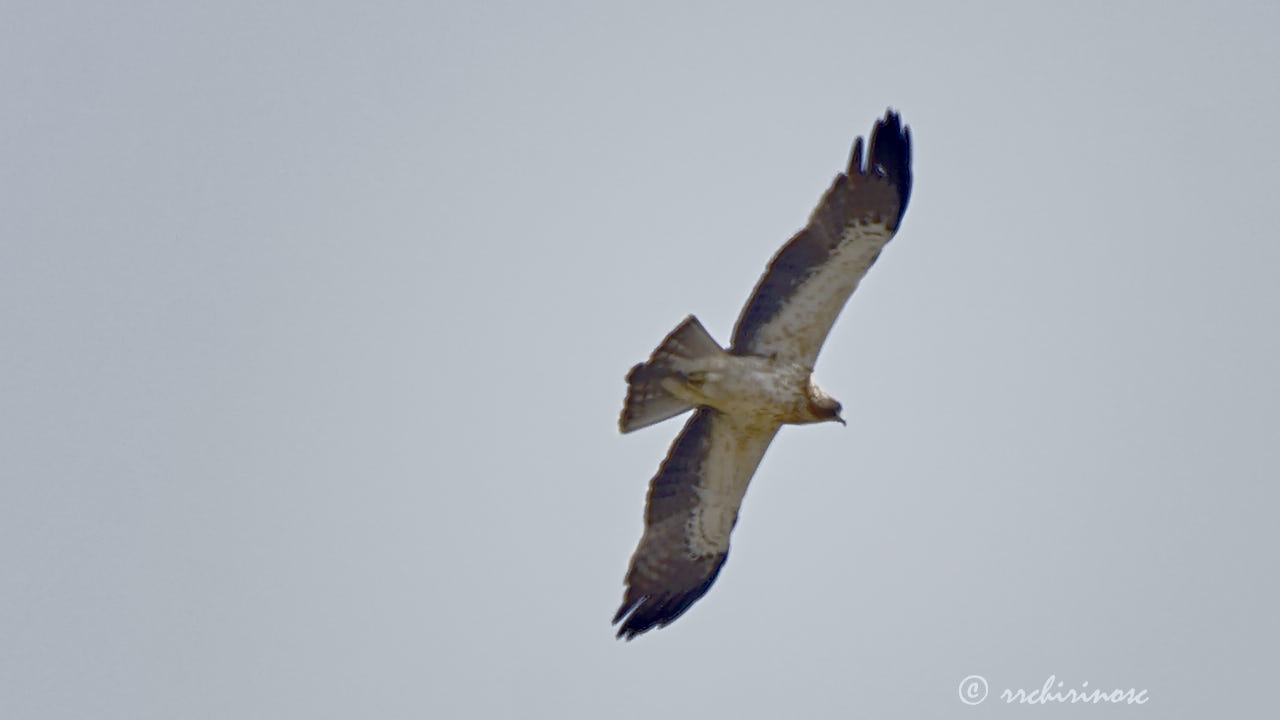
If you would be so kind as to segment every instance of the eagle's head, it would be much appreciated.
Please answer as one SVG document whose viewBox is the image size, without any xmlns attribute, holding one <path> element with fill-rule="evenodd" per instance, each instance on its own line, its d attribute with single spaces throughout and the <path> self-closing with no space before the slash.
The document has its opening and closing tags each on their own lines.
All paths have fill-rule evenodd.
<svg viewBox="0 0 1280 720">
<path fill-rule="evenodd" d="M 810 413 L 814 418 L 813 422 L 837 421 L 842 425 L 847 425 L 841 415 L 842 407 L 841 403 L 822 390 L 811 378 L 809 383 L 808 402 L 808 408 Z"/>
</svg>

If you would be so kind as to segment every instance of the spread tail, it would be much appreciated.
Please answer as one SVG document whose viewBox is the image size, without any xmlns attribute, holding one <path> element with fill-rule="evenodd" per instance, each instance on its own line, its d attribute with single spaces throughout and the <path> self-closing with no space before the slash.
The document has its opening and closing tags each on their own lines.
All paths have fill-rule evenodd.
<svg viewBox="0 0 1280 720">
<path fill-rule="evenodd" d="M 668 335 L 653 353 L 648 362 L 636 365 L 627 376 L 628 390 L 619 425 L 621 432 L 626 433 L 657 423 L 692 409 L 695 405 L 672 395 L 661 383 L 666 378 L 682 379 L 690 361 L 725 352 L 694 316 L 690 315 Z"/>
</svg>

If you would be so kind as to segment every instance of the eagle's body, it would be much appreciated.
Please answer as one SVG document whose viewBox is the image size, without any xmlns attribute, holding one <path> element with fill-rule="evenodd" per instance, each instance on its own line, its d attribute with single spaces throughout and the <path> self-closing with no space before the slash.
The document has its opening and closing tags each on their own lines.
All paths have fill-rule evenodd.
<svg viewBox="0 0 1280 720">
<path fill-rule="evenodd" d="M 847 173 L 838 176 L 803 229 L 777 254 L 740 315 L 729 350 L 723 349 L 692 315 L 679 325 L 645 362 L 634 367 L 628 376 L 628 394 L 619 425 L 624 434 L 696 408 L 651 484 L 646 511 L 646 527 L 627 575 L 627 592 L 613 622 L 622 624 L 618 636 L 629 638 L 676 619 L 710 588 L 728 555 L 729 537 L 750 479 L 781 425 L 840 421 L 841 405 L 819 388 L 811 374 L 819 351 L 843 305 L 898 228 L 911 188 L 910 135 L 891 111 L 872 130 L 868 165 L 863 167 L 862 138 L 857 139 Z"/>
<path fill-rule="evenodd" d="M 662 378 L 662 387 L 674 396 L 693 405 L 709 407 L 754 426 L 812 422 L 821 420 L 810 410 L 812 374 L 808 368 L 796 363 L 784 363 L 758 356 L 738 356 L 726 352 L 690 362 L 683 376 Z"/>
</svg>

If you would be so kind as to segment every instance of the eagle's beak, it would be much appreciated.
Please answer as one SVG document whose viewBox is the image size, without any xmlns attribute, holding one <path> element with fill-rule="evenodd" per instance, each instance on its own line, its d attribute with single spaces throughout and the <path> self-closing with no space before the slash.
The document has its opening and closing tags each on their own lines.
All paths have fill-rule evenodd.
<svg viewBox="0 0 1280 720">
<path fill-rule="evenodd" d="M 834 419 L 840 423 L 843 426 L 847 427 L 847 423 L 846 422 L 841 416 L 837 415 Z"/>
</svg>

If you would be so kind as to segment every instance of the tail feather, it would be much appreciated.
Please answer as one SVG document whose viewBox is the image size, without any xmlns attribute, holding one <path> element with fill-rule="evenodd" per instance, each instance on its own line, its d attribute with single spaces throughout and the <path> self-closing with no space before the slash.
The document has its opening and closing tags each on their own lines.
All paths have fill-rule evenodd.
<svg viewBox="0 0 1280 720">
<path fill-rule="evenodd" d="M 690 315 L 668 335 L 653 353 L 648 362 L 636 365 L 627 376 L 628 392 L 619 423 L 621 432 L 626 433 L 657 423 L 692 409 L 694 405 L 671 394 L 663 385 L 662 380 L 669 378 L 682 380 L 689 361 L 724 352 L 696 318 Z"/>
</svg>

